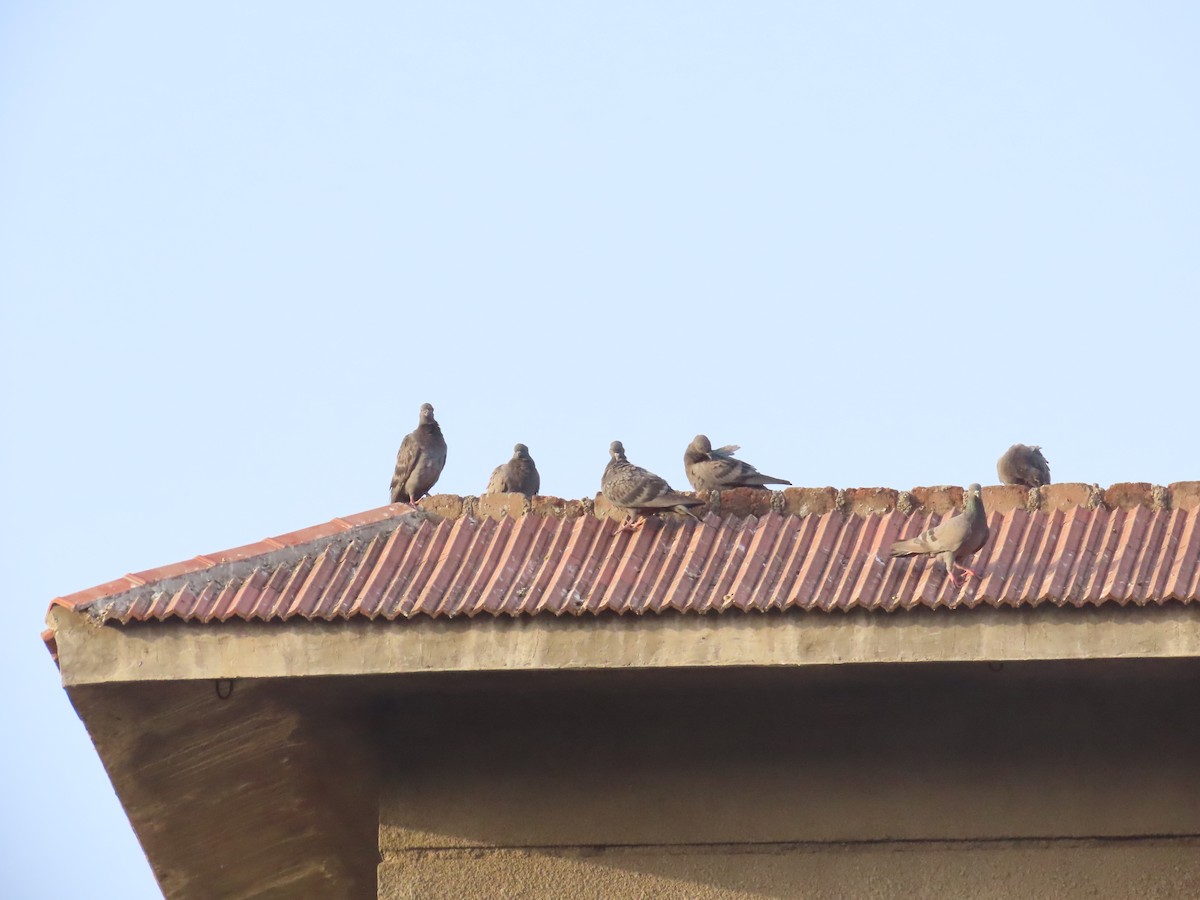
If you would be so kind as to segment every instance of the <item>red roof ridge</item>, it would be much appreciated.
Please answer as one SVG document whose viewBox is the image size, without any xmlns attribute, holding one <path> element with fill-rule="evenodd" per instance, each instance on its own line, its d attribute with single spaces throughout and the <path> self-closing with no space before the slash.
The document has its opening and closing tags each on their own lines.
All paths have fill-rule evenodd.
<svg viewBox="0 0 1200 900">
<path fill-rule="evenodd" d="M 354 544 L 365 554 L 378 537 L 405 528 L 411 535 L 425 522 L 436 523 L 448 520 L 574 519 L 593 515 L 602 520 L 623 518 L 625 511 L 613 508 L 600 494 L 595 499 L 571 500 L 542 496 L 529 499 L 516 493 L 477 496 L 435 495 L 424 499 L 419 509 L 406 504 L 391 504 L 244 545 L 136 573 L 52 600 L 51 605 L 86 612 L 101 621 L 113 618 L 123 621 L 145 617 L 152 611 L 120 602 L 132 592 L 172 595 L 190 589 L 197 573 L 206 572 L 209 584 L 218 580 L 231 585 L 269 569 L 278 571 L 307 558 L 314 567 L 301 598 L 306 606 L 333 581 L 349 582 L 358 563 L 334 566 Z M 886 516 L 896 511 L 906 516 L 941 516 L 961 506 L 962 487 L 938 486 L 903 490 L 864 487 L 843 489 L 794 487 L 778 492 L 739 488 L 707 496 L 710 514 L 716 514 L 725 526 L 741 520 L 740 530 L 753 529 L 764 516 L 806 518 L 836 512 L 849 517 Z M 1017 486 L 984 487 L 984 505 L 990 515 L 1013 512 L 1064 512 L 1078 508 L 1098 510 L 1196 510 L 1200 505 L 1200 481 L 1180 481 L 1165 487 L 1136 482 L 1115 484 L 1106 489 L 1081 483 L 1054 484 L 1035 490 Z M 256 583 L 248 592 L 217 599 L 209 614 L 223 619 L 253 605 L 260 589 L 276 597 L 278 586 Z M 449 531 L 434 539 L 435 550 L 462 554 L 466 537 L 459 535 L 447 545 Z M 286 617 L 299 607 L 278 609 L 277 616 Z M 556 540 L 568 541 L 565 530 Z M 377 589 L 386 592 L 392 585 L 381 585 Z"/>
</svg>

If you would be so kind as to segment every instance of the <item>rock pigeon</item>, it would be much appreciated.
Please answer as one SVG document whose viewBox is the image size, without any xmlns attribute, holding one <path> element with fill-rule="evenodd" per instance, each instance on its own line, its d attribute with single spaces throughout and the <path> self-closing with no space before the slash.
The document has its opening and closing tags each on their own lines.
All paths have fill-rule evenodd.
<svg viewBox="0 0 1200 900">
<path fill-rule="evenodd" d="M 439 426 L 434 417 L 434 410 L 431 404 L 425 402 L 420 409 L 419 424 L 414 431 L 405 436 L 398 451 L 394 473 L 391 483 L 391 502 L 406 502 L 414 504 L 432 488 L 437 481 L 446 462 L 447 446 Z"/>
<path fill-rule="evenodd" d="M 791 485 L 789 481 L 765 475 L 748 463 L 733 457 L 734 452 L 739 449 L 737 445 L 728 445 L 714 450 L 707 435 L 697 435 L 685 451 L 684 460 L 687 477 L 695 491 L 718 491 L 738 487 L 765 488 L 769 484 Z"/>
<path fill-rule="evenodd" d="M 962 564 L 962 560 L 978 551 L 986 543 L 989 531 L 981 497 L 981 488 L 979 484 L 970 484 L 964 496 L 964 508 L 962 513 L 944 521 L 915 538 L 894 543 L 889 553 L 889 557 L 902 557 L 922 554 L 937 555 L 945 566 L 952 584 L 958 585 L 955 569 L 956 565 L 969 575 L 979 578 L 978 574 Z"/>
<path fill-rule="evenodd" d="M 1040 487 L 1051 483 L 1049 466 L 1039 446 L 1029 446 L 1022 444 L 1013 444 L 998 460 L 997 471 L 1002 484 L 1032 487 Z"/>
<path fill-rule="evenodd" d="M 629 462 L 626 458 L 623 443 L 615 440 L 610 446 L 610 459 L 603 473 L 601 485 L 602 493 L 612 505 L 630 511 L 627 518 L 618 531 L 632 531 L 640 529 L 644 523 L 646 515 L 656 511 L 670 509 L 690 515 L 700 521 L 687 507 L 704 505 L 704 500 L 678 493 L 662 478 Z"/>
<path fill-rule="evenodd" d="M 540 488 L 540 477 L 535 464 L 529 454 L 528 447 L 521 443 L 516 443 L 512 458 L 494 470 L 488 484 L 487 493 L 520 493 L 528 497 L 536 495 Z"/>
</svg>

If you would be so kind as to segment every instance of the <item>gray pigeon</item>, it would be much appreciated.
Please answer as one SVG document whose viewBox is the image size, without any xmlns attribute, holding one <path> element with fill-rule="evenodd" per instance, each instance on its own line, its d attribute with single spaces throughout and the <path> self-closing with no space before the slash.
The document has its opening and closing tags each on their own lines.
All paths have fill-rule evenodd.
<svg viewBox="0 0 1200 900">
<path fill-rule="evenodd" d="M 718 491 L 739 487 L 765 488 L 768 484 L 791 485 L 789 481 L 765 475 L 748 463 L 733 457 L 734 452 L 739 449 L 737 445 L 728 445 L 714 450 L 708 437 L 704 435 L 697 435 L 685 451 L 684 460 L 687 477 L 695 491 Z"/>
<path fill-rule="evenodd" d="M 704 500 L 678 493 L 662 478 L 626 460 L 623 444 L 615 440 L 610 446 L 610 459 L 603 473 L 601 485 L 602 492 L 612 505 L 630 511 L 627 518 L 618 531 L 631 531 L 640 529 L 644 523 L 645 516 L 656 511 L 670 509 L 690 515 L 700 521 L 687 507 L 704 505 Z"/>
<path fill-rule="evenodd" d="M 970 484 L 964 496 L 964 509 L 962 513 L 944 521 L 915 538 L 894 543 L 889 553 L 889 557 L 902 557 L 922 554 L 937 555 L 945 566 L 952 584 L 959 585 L 954 567 L 961 568 L 969 575 L 979 578 L 978 574 L 962 564 L 962 560 L 978 551 L 987 542 L 989 531 L 981 497 L 981 488 L 979 484 Z"/>
<path fill-rule="evenodd" d="M 518 442 L 514 447 L 514 452 L 512 458 L 494 470 L 488 484 L 487 493 L 520 493 L 528 497 L 536 495 L 540 488 L 540 477 L 535 464 L 529 454 L 527 446 Z"/>
<path fill-rule="evenodd" d="M 447 446 L 439 426 L 434 417 L 434 410 L 431 404 L 425 403 L 421 405 L 419 423 L 416 429 L 404 437 L 397 455 L 396 464 L 391 484 L 391 503 L 402 502 L 415 504 L 423 496 L 427 494 L 437 481 L 446 462 Z"/>
<path fill-rule="evenodd" d="M 1002 484 L 1032 487 L 1040 487 L 1051 483 L 1049 466 L 1039 446 L 1029 446 L 1022 444 L 1013 444 L 998 460 L 997 471 Z"/>
</svg>

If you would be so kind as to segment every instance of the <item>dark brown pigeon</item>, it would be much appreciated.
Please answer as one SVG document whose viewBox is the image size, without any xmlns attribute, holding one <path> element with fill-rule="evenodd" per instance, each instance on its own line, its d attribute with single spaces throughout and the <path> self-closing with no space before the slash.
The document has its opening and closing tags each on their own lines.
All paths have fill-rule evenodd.
<svg viewBox="0 0 1200 900">
<path fill-rule="evenodd" d="M 997 470 L 1002 484 L 1032 487 L 1040 487 L 1051 483 L 1049 466 L 1039 446 L 1029 446 L 1022 444 L 1014 444 L 998 459 Z"/>
<path fill-rule="evenodd" d="M 952 584 L 959 585 L 954 567 L 962 568 L 968 575 L 980 578 L 978 574 L 962 564 L 962 560 L 977 552 L 986 543 L 989 532 L 981 497 L 981 488 L 979 484 L 970 484 L 964 496 L 964 508 L 962 513 L 944 521 L 915 538 L 894 543 L 889 553 L 889 557 L 901 557 L 924 554 L 937 555 L 945 566 Z"/>
<path fill-rule="evenodd" d="M 402 502 L 415 504 L 422 496 L 426 495 L 438 480 L 447 459 L 447 445 L 434 415 L 432 404 L 426 403 L 421 406 L 419 424 L 414 431 L 405 436 L 398 451 L 394 473 L 391 483 L 391 503 Z"/>
<path fill-rule="evenodd" d="M 789 481 L 765 475 L 748 463 L 733 457 L 734 452 L 739 448 L 736 444 L 713 449 L 707 435 L 697 435 L 685 451 L 684 460 L 687 477 L 695 491 L 719 491 L 737 487 L 765 488 L 769 484 L 791 485 Z"/>
<path fill-rule="evenodd" d="M 520 493 L 528 497 L 536 495 L 540 488 L 540 476 L 526 445 L 519 443 L 514 446 L 514 452 L 512 458 L 494 470 L 488 484 L 487 493 Z"/>
<path fill-rule="evenodd" d="M 612 505 L 630 511 L 627 518 L 618 531 L 631 531 L 640 529 L 645 521 L 645 516 L 656 511 L 675 510 L 699 519 L 688 507 L 704 505 L 703 500 L 675 492 L 664 479 L 626 460 L 623 444 L 615 440 L 610 446 L 610 460 L 603 473 L 601 485 L 602 492 Z"/>
</svg>

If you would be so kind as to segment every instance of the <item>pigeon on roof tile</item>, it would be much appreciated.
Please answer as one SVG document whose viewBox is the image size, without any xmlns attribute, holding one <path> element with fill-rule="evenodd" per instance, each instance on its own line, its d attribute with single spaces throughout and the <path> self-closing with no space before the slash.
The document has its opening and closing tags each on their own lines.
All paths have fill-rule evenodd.
<svg viewBox="0 0 1200 900">
<path fill-rule="evenodd" d="M 790 481 L 762 474 L 755 467 L 744 461 L 734 458 L 733 453 L 739 449 L 738 445 L 729 445 L 714 449 L 706 435 L 697 435 L 685 450 L 684 459 L 687 478 L 695 491 L 718 491 L 739 487 L 764 488 L 770 484 L 791 485 Z"/>
<path fill-rule="evenodd" d="M 998 460 L 997 471 L 1002 484 L 1032 487 L 1040 487 L 1051 483 L 1049 466 L 1039 446 L 1029 446 L 1017 443 L 1011 446 Z"/>
<path fill-rule="evenodd" d="M 487 493 L 520 493 L 528 497 L 536 496 L 540 488 L 540 475 L 526 445 L 518 442 L 514 447 L 513 457 L 496 468 L 492 474 L 487 487 Z"/>
<path fill-rule="evenodd" d="M 618 531 L 636 531 L 644 525 L 645 516 L 653 512 L 672 509 L 699 519 L 688 507 L 704 505 L 703 500 L 674 491 L 664 479 L 627 461 L 623 444 L 614 440 L 610 446 L 610 459 L 603 473 L 601 484 L 602 493 L 612 505 L 630 511 L 627 518 Z"/>
<path fill-rule="evenodd" d="M 398 452 L 390 490 L 391 502 L 403 502 L 415 504 L 423 496 L 427 494 L 437 481 L 445 465 L 447 454 L 447 445 L 434 415 L 432 404 L 424 403 L 420 409 L 419 423 L 416 429 L 404 437 Z"/>
<path fill-rule="evenodd" d="M 944 521 L 915 538 L 894 543 L 889 553 L 889 557 L 903 557 L 922 554 L 937 555 L 945 566 L 952 584 L 959 585 L 954 567 L 961 568 L 969 575 L 979 578 L 977 573 L 963 565 L 962 561 L 982 548 L 988 539 L 989 531 L 981 496 L 980 484 L 971 484 L 964 495 L 964 508 L 962 513 Z"/>
</svg>

